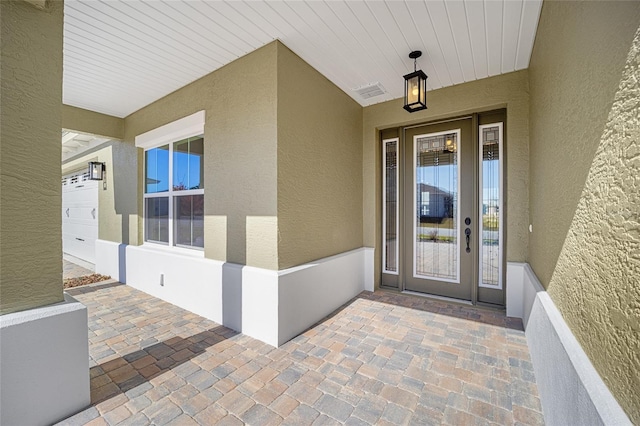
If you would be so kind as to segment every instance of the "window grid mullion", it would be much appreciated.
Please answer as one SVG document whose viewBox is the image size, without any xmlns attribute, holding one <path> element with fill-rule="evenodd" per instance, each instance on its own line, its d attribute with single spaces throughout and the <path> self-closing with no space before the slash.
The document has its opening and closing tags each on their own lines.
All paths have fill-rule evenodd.
<svg viewBox="0 0 640 426">
<path fill-rule="evenodd" d="M 174 195 L 173 184 L 174 186 L 173 177 L 173 161 L 174 157 L 173 152 L 174 142 L 169 144 L 169 200 L 168 207 L 169 225 L 168 234 L 169 246 L 172 247 L 175 245 L 174 238 L 175 234 L 174 225 Z"/>
<path fill-rule="evenodd" d="M 176 196 L 180 196 L 199 195 L 203 195 L 204 193 L 204 189 L 196 189 L 192 190 L 183 190 L 175 191 L 174 194 Z"/>
<path fill-rule="evenodd" d="M 147 193 L 143 194 L 143 196 L 145 199 L 152 198 L 161 198 L 166 197 L 168 196 L 168 192 L 158 192 L 154 193 Z"/>
<path fill-rule="evenodd" d="M 190 227 L 190 245 L 193 246 L 194 242 L 194 198 L 195 197 L 191 196 L 191 202 Z"/>
</svg>

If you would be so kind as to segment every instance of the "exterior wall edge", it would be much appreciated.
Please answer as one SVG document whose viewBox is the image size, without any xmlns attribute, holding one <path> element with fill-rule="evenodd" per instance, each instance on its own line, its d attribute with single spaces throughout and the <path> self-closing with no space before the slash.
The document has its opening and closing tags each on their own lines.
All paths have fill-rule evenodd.
<svg viewBox="0 0 640 426">
<path fill-rule="evenodd" d="M 522 318 L 533 365 L 546 424 L 554 425 L 577 424 L 610 425 L 631 425 L 631 422 L 595 369 L 581 346 L 575 337 L 551 298 L 541 285 L 531 267 L 526 263 L 508 262 L 508 286 L 520 287 L 520 301 L 515 298 L 517 292 L 511 293 L 512 299 L 507 298 L 507 315 Z M 518 312 L 517 303 L 522 303 L 522 309 Z M 510 314 L 519 312 L 521 316 Z"/>
</svg>

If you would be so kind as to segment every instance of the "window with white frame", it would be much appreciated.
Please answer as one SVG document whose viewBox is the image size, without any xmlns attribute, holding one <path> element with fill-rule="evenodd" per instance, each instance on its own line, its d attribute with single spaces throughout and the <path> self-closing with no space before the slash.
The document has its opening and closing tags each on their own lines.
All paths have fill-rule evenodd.
<svg viewBox="0 0 640 426">
<path fill-rule="evenodd" d="M 145 226 L 145 241 L 189 248 L 204 248 L 204 193 L 203 170 L 204 149 L 203 136 L 199 135 L 145 150 L 145 190 L 144 194 Z"/>
<path fill-rule="evenodd" d="M 144 241 L 169 246 L 203 250 L 204 246 L 204 130 L 205 111 L 200 111 L 196 113 L 137 136 L 135 142 L 136 146 L 144 149 L 144 183 L 143 194 L 144 224 Z"/>
</svg>

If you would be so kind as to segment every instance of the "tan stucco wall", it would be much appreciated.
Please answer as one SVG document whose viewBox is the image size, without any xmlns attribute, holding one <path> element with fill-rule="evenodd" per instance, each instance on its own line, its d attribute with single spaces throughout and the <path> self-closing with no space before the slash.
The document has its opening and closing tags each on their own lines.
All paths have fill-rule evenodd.
<svg viewBox="0 0 640 426">
<path fill-rule="evenodd" d="M 137 202 L 138 192 L 137 151 L 133 144 L 116 141 L 110 141 L 96 148 L 69 159 L 62 164 L 62 176 L 81 170 L 86 170 L 89 161 L 95 161 L 104 162 L 106 166 L 106 190 L 102 183 L 99 184 L 98 192 L 99 212 L 98 210 L 99 239 L 126 244 L 138 245 L 138 227 Z"/>
<path fill-rule="evenodd" d="M 505 156 L 506 160 L 506 204 L 507 216 L 506 233 L 507 238 L 505 246 L 508 261 L 526 261 L 528 249 L 529 198 L 528 193 L 529 178 L 528 159 L 529 146 L 528 123 L 529 111 L 528 74 L 525 70 L 427 92 L 428 109 L 410 114 L 402 108 L 402 98 L 364 108 L 363 161 L 363 218 L 364 246 L 376 247 L 375 266 L 376 287 L 379 285 L 381 266 L 381 151 L 378 131 L 387 128 L 410 125 L 454 117 L 469 113 L 487 111 L 500 108 L 507 108 L 507 114 Z"/>
<path fill-rule="evenodd" d="M 50 2 L 47 10 L 39 10 L 27 2 L 2 0 L 0 4 L 1 48 L 0 141 L 0 313 L 19 311 L 62 301 L 61 193 L 59 160 L 61 156 L 60 131 L 62 96 L 62 64 L 63 2 Z"/>
<path fill-rule="evenodd" d="M 283 45 L 278 43 L 278 217 L 279 233 L 278 248 L 280 269 L 286 268 L 350 250 L 362 246 L 362 107 L 323 76 Z"/>
<path fill-rule="evenodd" d="M 531 216 L 534 230 L 530 240 L 530 263 L 604 381 L 634 423 L 640 423 L 640 283 L 640 37 L 640 2 L 605 2 L 566 3 L 544 2 L 537 37 L 530 65 L 531 111 Z"/>
<path fill-rule="evenodd" d="M 133 144 L 136 136 L 201 110 L 206 110 L 204 175 L 205 193 L 205 256 L 209 258 L 277 270 L 277 200 L 276 57 L 277 43 L 273 42 L 180 89 L 125 118 L 125 141 Z M 139 167 L 138 188 L 138 211 L 142 212 L 142 167 Z M 143 165 L 143 151 L 138 149 L 138 164 Z M 143 241 L 141 216 L 139 226 L 139 241 Z"/>
<path fill-rule="evenodd" d="M 61 124 L 62 128 L 114 139 L 122 140 L 124 137 L 124 119 L 83 109 L 67 105 L 62 105 L 62 119 Z"/>
</svg>

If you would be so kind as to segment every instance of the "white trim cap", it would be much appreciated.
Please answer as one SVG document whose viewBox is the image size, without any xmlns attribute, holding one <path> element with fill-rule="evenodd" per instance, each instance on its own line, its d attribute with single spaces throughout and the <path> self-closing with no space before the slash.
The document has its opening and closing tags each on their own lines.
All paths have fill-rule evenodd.
<svg viewBox="0 0 640 426">
<path fill-rule="evenodd" d="M 193 114 L 172 122 L 139 135 L 135 139 L 135 147 L 147 149 L 183 139 L 192 136 L 199 135 L 204 133 L 205 115 L 205 111 L 201 110 Z"/>
</svg>

